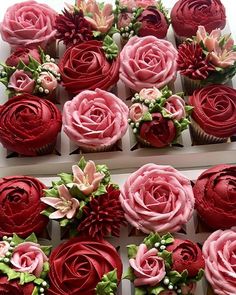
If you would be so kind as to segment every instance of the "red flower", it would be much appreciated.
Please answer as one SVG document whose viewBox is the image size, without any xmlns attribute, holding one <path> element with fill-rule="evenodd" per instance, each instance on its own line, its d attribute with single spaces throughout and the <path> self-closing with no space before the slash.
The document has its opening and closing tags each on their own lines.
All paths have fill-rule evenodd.
<svg viewBox="0 0 236 295">
<path fill-rule="evenodd" d="M 182 75 L 189 77 L 191 79 L 198 80 L 202 80 L 206 79 L 209 75 L 210 71 L 214 71 L 216 69 L 210 64 L 209 59 L 204 53 L 200 45 L 195 43 L 185 43 L 181 45 L 180 45 L 178 49 L 178 60 L 177 58 L 178 69 Z"/>
<path fill-rule="evenodd" d="M 22 285 L 21 285 L 15 281 L 17 280 L 11 280 L 9 281 L 6 276 L 4 276 L 0 278 L 0 294 L 11 295 L 30 295 L 33 293 L 34 287 L 35 287 L 33 283 L 29 283 Z"/>
<path fill-rule="evenodd" d="M 123 210 L 119 199 L 120 191 L 111 186 L 107 187 L 107 193 L 102 195 L 98 197 L 92 198 L 88 206 L 84 207 L 83 212 L 86 217 L 80 224 L 78 228 L 78 232 L 87 232 L 92 238 L 101 239 L 107 235 L 120 236 L 120 224 L 126 224 Z"/>
<path fill-rule="evenodd" d="M 29 55 L 40 63 L 42 62 L 41 59 L 39 51 L 37 48 L 26 48 L 22 47 L 17 49 L 7 58 L 7 59 L 5 63 L 9 66 L 14 66 L 16 67 L 20 61 L 23 61 L 27 66 L 29 63 Z"/>
</svg>

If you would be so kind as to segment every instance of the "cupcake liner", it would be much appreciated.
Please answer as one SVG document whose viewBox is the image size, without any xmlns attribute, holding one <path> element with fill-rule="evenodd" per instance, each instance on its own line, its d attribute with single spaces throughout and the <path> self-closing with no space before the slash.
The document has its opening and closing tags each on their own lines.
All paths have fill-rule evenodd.
<svg viewBox="0 0 236 295">
<path fill-rule="evenodd" d="M 143 145 L 145 147 L 154 147 L 150 144 L 151 143 L 147 141 L 140 137 L 140 135 L 136 135 L 136 137 L 137 141 Z"/>
<path fill-rule="evenodd" d="M 183 85 L 184 91 L 186 95 L 192 95 L 195 90 L 198 89 L 202 88 L 203 87 L 207 85 L 202 86 L 201 80 L 194 80 L 189 78 L 185 76 L 183 76 Z"/>
<path fill-rule="evenodd" d="M 53 40 L 49 42 L 46 46 L 44 51 L 46 52 L 44 53 L 50 55 L 50 57 L 57 58 L 58 56 L 57 44 L 56 40 Z"/>
<path fill-rule="evenodd" d="M 186 41 L 187 37 L 180 36 L 176 34 L 175 35 L 176 43 L 177 47 Z"/>
<path fill-rule="evenodd" d="M 91 153 L 102 152 L 111 151 L 116 144 L 115 142 L 114 144 L 106 146 L 98 147 L 85 147 L 79 146 L 79 149 L 83 152 L 87 153 Z"/>
<path fill-rule="evenodd" d="M 29 151 L 32 152 L 32 151 L 38 155 L 36 156 L 47 155 L 45 154 L 50 154 L 52 153 L 54 149 L 56 144 L 56 140 L 51 143 L 45 145 L 41 147 L 36 149 L 37 148 L 29 148 Z"/>
<path fill-rule="evenodd" d="M 216 137 L 212 135 L 206 133 L 191 117 L 190 133 L 192 138 L 193 145 L 197 145 L 212 144 L 223 143 L 227 142 L 228 138 L 224 138 Z"/>
</svg>

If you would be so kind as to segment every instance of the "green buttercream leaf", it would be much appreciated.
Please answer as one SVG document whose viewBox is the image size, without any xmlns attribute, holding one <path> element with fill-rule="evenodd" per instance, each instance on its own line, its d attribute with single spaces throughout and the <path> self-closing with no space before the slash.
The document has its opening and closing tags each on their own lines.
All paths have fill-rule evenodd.
<svg viewBox="0 0 236 295">
<path fill-rule="evenodd" d="M 34 280 L 34 284 L 39 285 L 41 285 L 44 280 L 41 278 L 37 278 Z"/>
<path fill-rule="evenodd" d="M 83 215 L 83 207 L 85 206 L 85 202 L 81 201 L 80 203 L 80 207 L 77 211 L 76 217 L 79 221 L 82 217 Z"/>
<path fill-rule="evenodd" d="M 204 274 L 204 269 L 200 269 L 198 272 L 197 276 L 193 279 L 196 281 L 197 281 L 201 280 Z"/>
<path fill-rule="evenodd" d="M 76 184 L 72 183 L 68 184 L 67 183 L 67 187 L 69 188 L 69 191 L 72 197 L 77 198 L 79 200 L 86 200 L 87 198 L 87 196 L 83 194 Z"/>
<path fill-rule="evenodd" d="M 101 165 L 96 165 L 96 171 L 104 174 L 105 175 L 101 182 L 104 184 L 109 184 L 111 180 L 110 172 L 109 171 L 107 166 L 103 164 Z"/>
<path fill-rule="evenodd" d="M 93 196 L 99 196 L 107 193 L 106 186 L 102 184 L 101 183 L 97 190 L 93 193 Z"/>
<path fill-rule="evenodd" d="M 146 237 L 143 242 L 147 247 L 149 249 L 153 248 L 155 247 L 155 243 L 160 242 L 161 240 L 161 238 L 158 233 L 150 233 L 149 236 Z"/>
<path fill-rule="evenodd" d="M 174 242 L 174 240 L 173 236 L 169 233 L 166 234 L 161 237 L 162 240 L 165 240 L 165 244 L 170 244 Z"/>
<path fill-rule="evenodd" d="M 41 64 L 39 62 L 29 55 L 29 60 L 28 69 L 29 67 L 32 72 L 33 72 L 37 70 L 40 65 L 41 67 Z"/>
<path fill-rule="evenodd" d="M 107 58 L 113 60 L 111 59 L 115 59 L 117 56 L 119 51 L 118 47 L 114 41 L 111 37 L 107 35 L 104 39 L 103 43 L 103 47 L 102 47 L 104 51 Z"/>
<path fill-rule="evenodd" d="M 233 45 L 232 50 L 235 51 L 236 51 L 236 45 Z"/>
<path fill-rule="evenodd" d="M 132 267 L 128 267 L 127 271 L 125 273 L 122 278 L 123 279 L 127 279 L 131 281 L 132 283 L 135 279 L 135 277 Z"/>
<path fill-rule="evenodd" d="M 29 242 L 38 243 L 38 241 L 36 235 L 33 233 L 25 239 L 25 242 Z"/>
<path fill-rule="evenodd" d="M 8 280 L 12 280 L 19 279 L 20 277 L 20 272 L 17 272 L 12 269 L 9 268 L 7 271 L 7 274 L 5 271 L 5 275 L 6 273 L 8 277 Z M 2 268 L 1 271 L 3 271 Z"/>
<path fill-rule="evenodd" d="M 165 288 L 161 286 L 156 286 L 158 287 L 149 287 L 148 290 L 148 294 L 151 295 L 158 295 L 163 291 L 165 291 Z"/>
<path fill-rule="evenodd" d="M 141 29 L 142 23 L 140 22 L 135 22 L 133 26 L 133 30 L 134 30 L 136 36 L 138 34 L 140 27 Z"/>
<path fill-rule="evenodd" d="M 5 87 L 8 87 L 8 84 L 9 82 L 7 77 L 3 77 L 5 78 L 1 78 L 0 81 Z"/>
<path fill-rule="evenodd" d="M 107 35 L 108 35 L 112 37 L 115 33 L 119 33 L 120 32 L 117 28 L 116 29 L 113 25 L 109 31 L 108 31 Z"/>
<path fill-rule="evenodd" d="M 46 256 L 49 256 L 51 252 L 52 248 L 52 246 L 40 246 L 41 250 L 44 252 Z"/>
<path fill-rule="evenodd" d="M 144 114 L 141 119 L 143 121 L 152 121 L 152 116 L 150 112 L 148 112 Z"/>
<path fill-rule="evenodd" d="M 96 38 L 100 36 L 101 36 L 102 33 L 99 31 L 91 31 L 93 32 L 93 36 Z"/>
<path fill-rule="evenodd" d="M 138 246 L 134 244 L 129 245 L 127 246 L 128 256 L 129 259 L 134 258 L 135 258 L 138 250 Z"/>
<path fill-rule="evenodd" d="M 192 111 L 194 108 L 194 107 L 189 105 L 185 105 L 185 110 L 188 115 L 190 115 Z"/>
<path fill-rule="evenodd" d="M 117 290 L 117 271 L 116 269 L 106 274 L 104 274 L 101 280 L 97 285 L 95 290 L 97 295 L 115 295 Z"/>
<path fill-rule="evenodd" d="M 166 19 L 169 25 L 171 23 L 171 19 L 170 18 L 168 8 L 167 10 L 162 2 L 162 0 L 158 0 L 157 5 L 157 9 L 161 12 L 162 12 Z"/>
<path fill-rule="evenodd" d="M 68 219 L 66 218 L 63 219 L 59 221 L 61 222 L 59 222 L 61 227 L 65 227 L 70 223 L 72 222 Z"/>
<path fill-rule="evenodd" d="M 47 62 L 45 53 L 44 52 L 42 48 L 40 47 L 38 47 L 38 51 L 39 51 L 42 63 L 43 64 Z"/>
<path fill-rule="evenodd" d="M 171 271 L 168 273 L 168 277 L 172 283 L 174 285 L 182 279 L 182 276 L 179 272 L 175 271 Z"/>
<path fill-rule="evenodd" d="M 21 272 L 20 275 L 20 280 L 19 284 L 22 285 L 27 284 L 25 283 L 33 282 L 36 278 L 35 276 L 26 272 L 24 273 L 25 272 Z"/>
<path fill-rule="evenodd" d="M 165 250 L 161 252 L 158 252 L 158 256 L 162 258 L 163 258 L 163 259 L 165 262 L 166 268 L 169 269 L 171 268 L 172 262 L 172 253 Z"/>
<path fill-rule="evenodd" d="M 74 175 L 65 173 L 61 173 L 57 175 L 62 179 L 62 180 L 64 184 L 73 183 L 73 176 Z"/>
<path fill-rule="evenodd" d="M 37 279 L 41 280 L 41 284 L 44 278 L 45 280 L 47 277 L 48 271 L 49 273 L 50 266 L 48 261 L 46 261 L 45 263 L 44 261 L 43 267 L 42 274 L 41 272 L 40 278 Z M 39 280 L 38 283 L 40 282 Z"/>
<path fill-rule="evenodd" d="M 39 295 L 38 288 L 36 286 L 33 290 L 33 291 L 32 295 Z"/>
<path fill-rule="evenodd" d="M 188 278 L 188 271 L 186 270 L 184 270 L 181 274 L 182 279 L 181 280 L 182 283 L 186 283 L 186 282 Z"/>
<path fill-rule="evenodd" d="M 21 239 L 18 235 L 14 234 L 13 235 L 12 243 L 13 241 L 15 244 L 16 245 L 20 244 L 24 242 L 24 239 Z"/>
<path fill-rule="evenodd" d="M 44 193 L 45 191 L 46 196 L 53 197 L 59 197 L 59 193 L 57 188 L 53 187 L 49 189 L 44 189 Z"/>
<path fill-rule="evenodd" d="M 47 209 L 42 211 L 41 214 L 47 216 L 49 218 L 50 215 L 55 211 L 52 207 L 48 207 Z"/>
<path fill-rule="evenodd" d="M 79 161 L 78 165 L 82 171 L 83 171 L 87 163 L 87 162 L 84 157 L 81 157 L 80 161 Z"/>
<path fill-rule="evenodd" d="M 146 294 L 146 290 L 143 286 L 143 288 L 135 287 L 135 291 L 134 295 L 146 295 L 147 293 Z"/>
</svg>

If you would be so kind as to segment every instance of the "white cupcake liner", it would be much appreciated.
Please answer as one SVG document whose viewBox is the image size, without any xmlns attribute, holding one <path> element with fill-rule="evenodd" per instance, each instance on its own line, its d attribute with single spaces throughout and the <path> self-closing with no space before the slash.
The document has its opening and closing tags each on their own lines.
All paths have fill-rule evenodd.
<svg viewBox="0 0 236 295">
<path fill-rule="evenodd" d="M 116 144 L 115 142 L 114 144 L 106 146 L 96 147 L 86 147 L 82 146 L 84 147 L 78 145 L 79 148 L 82 152 L 89 153 L 104 152 L 111 151 Z"/>
</svg>

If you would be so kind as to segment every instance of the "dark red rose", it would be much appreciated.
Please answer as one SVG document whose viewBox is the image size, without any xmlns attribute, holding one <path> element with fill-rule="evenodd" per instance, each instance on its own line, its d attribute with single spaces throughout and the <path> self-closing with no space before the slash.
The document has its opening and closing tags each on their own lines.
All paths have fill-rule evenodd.
<svg viewBox="0 0 236 295">
<path fill-rule="evenodd" d="M 140 134 L 139 134 L 141 138 L 142 139 L 150 144 L 155 147 L 164 147 L 172 143 L 176 136 L 176 128 L 173 121 L 169 119 L 163 117 L 162 114 L 158 113 L 153 113 L 152 116 L 152 121 L 145 122 L 141 124 L 140 130 Z"/>
<path fill-rule="evenodd" d="M 34 284 L 32 283 L 28 283 L 24 285 L 20 285 L 20 284 L 15 281 L 17 280 L 10 280 L 9 282 L 6 276 L 2 276 L 4 277 L 0 277 L 0 294 L 7 295 L 32 295 L 34 288 Z"/>
<path fill-rule="evenodd" d="M 69 93 L 77 94 L 84 90 L 94 90 L 97 88 L 104 90 L 108 90 L 118 81 L 119 77 L 119 58 L 110 61 L 106 58 L 103 48 L 102 50 L 103 44 L 101 41 L 90 40 L 92 41 L 87 41 L 72 47 L 68 48 L 60 61 L 59 65 L 61 73 L 63 85 Z"/>
<path fill-rule="evenodd" d="M 195 107 L 194 108 L 192 114 L 193 118 L 206 133 L 220 138 L 226 138 L 236 134 L 236 90 L 228 86 L 220 85 L 214 84 L 216 85 L 210 85 L 200 89 L 194 91 L 193 95 L 189 97 L 189 104 Z"/>
<path fill-rule="evenodd" d="M 103 275 L 117 268 L 117 273 L 118 281 L 120 281 L 122 273 L 122 262 L 115 248 L 105 240 L 97 241 L 93 241 L 88 239 L 74 238 L 58 246 L 52 253 L 50 257 L 50 270 L 49 275 L 50 283 L 50 287 L 48 291 L 48 295 L 75 295 L 79 294 L 94 295 L 96 286 L 100 282 Z"/>
<path fill-rule="evenodd" d="M 232 227 L 236 225 L 236 166 L 230 165 L 218 165 L 208 169 L 199 176 L 193 189 L 196 202 L 196 208 L 199 215 L 204 220 L 207 225 L 213 229 L 226 229 Z"/>
<path fill-rule="evenodd" d="M 5 63 L 9 66 L 17 66 L 20 60 L 24 62 L 27 66 L 29 63 L 29 55 L 40 63 L 42 62 L 41 59 L 38 49 L 34 48 L 30 49 L 31 48 L 26 48 L 22 47 L 15 50 L 7 59 Z"/>
<path fill-rule="evenodd" d="M 55 143 L 57 135 L 61 128 L 62 122 L 61 113 L 53 103 L 45 99 L 42 99 L 29 94 L 24 94 L 13 97 L 4 104 L 0 108 L 0 141 L 4 147 L 12 151 L 18 152 L 20 154 L 32 156 L 40 154 L 47 153 L 51 145 Z"/>
<path fill-rule="evenodd" d="M 163 13 L 158 10 L 154 8 L 146 8 L 137 19 L 138 22 L 141 22 L 141 26 L 138 32 L 138 36 L 142 37 L 150 35 L 152 35 L 158 38 L 164 38 L 166 37 L 169 25 Z"/>
<path fill-rule="evenodd" d="M 197 30 L 200 25 L 204 26 L 207 32 L 209 33 L 213 30 L 218 28 L 222 29 L 225 27 L 226 21 L 225 9 L 223 5 L 220 0 L 203 0 L 199 1 L 187 0 L 178 0 L 171 11 L 171 20 L 173 28 L 177 35 L 185 37 L 191 37 L 196 35 Z"/>
<path fill-rule="evenodd" d="M 197 244 L 192 242 L 189 240 L 185 240 L 175 239 L 174 243 L 168 246 L 167 246 L 166 250 L 170 252 L 172 252 L 172 270 L 176 270 L 180 273 L 184 271 L 185 270 L 189 271 L 188 272 L 189 277 L 193 277 L 197 275 L 200 269 L 204 269 L 205 265 L 201 250 Z"/>
<path fill-rule="evenodd" d="M 14 233 L 22 237 L 28 237 L 33 231 L 37 234 L 43 231 L 46 226 L 48 222 L 48 218 L 40 213 L 47 207 L 40 200 L 44 193 L 43 191 L 46 187 L 39 181 L 36 178 L 24 176 L 8 176 L 0 179 L 0 237 L 7 235 L 11 235 Z"/>
</svg>

